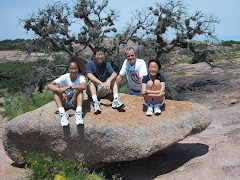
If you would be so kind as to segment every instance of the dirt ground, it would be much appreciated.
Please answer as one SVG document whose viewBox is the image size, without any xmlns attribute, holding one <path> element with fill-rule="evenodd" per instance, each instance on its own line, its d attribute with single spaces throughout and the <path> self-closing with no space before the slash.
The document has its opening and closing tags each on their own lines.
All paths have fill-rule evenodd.
<svg viewBox="0 0 240 180">
<path fill-rule="evenodd" d="M 53 59 L 52 55 L 47 55 L 43 53 L 34 53 L 28 54 L 24 52 L 20 51 L 0 51 L 0 63 L 8 61 L 25 61 L 23 62 L 30 61 L 35 61 L 40 58 L 46 59 L 49 60 L 53 60 Z"/>
<path fill-rule="evenodd" d="M 233 180 L 240 179 L 240 102 L 240 58 L 227 61 L 218 62 L 217 65 L 223 68 L 217 68 L 211 69 L 211 67 L 205 63 L 201 63 L 193 65 L 183 64 L 179 64 L 170 68 L 169 72 L 189 72 L 195 76 L 168 76 L 167 79 L 171 86 L 179 91 L 181 100 L 187 100 L 197 102 L 204 105 L 209 108 L 212 113 L 212 123 L 206 130 L 199 134 L 193 135 L 174 145 L 147 158 L 125 163 L 126 169 L 124 173 L 124 179 L 128 180 L 150 180 L 154 179 L 158 180 L 162 179 L 173 180 L 203 180 L 208 179 L 215 180 Z M 26 179 L 26 175 L 23 168 L 16 167 L 6 154 L 2 146 L 0 146 L 0 179 L 7 180 Z M 2 137 L 6 123 L 6 119 L 0 118 L 0 142 L 2 145 Z"/>
</svg>

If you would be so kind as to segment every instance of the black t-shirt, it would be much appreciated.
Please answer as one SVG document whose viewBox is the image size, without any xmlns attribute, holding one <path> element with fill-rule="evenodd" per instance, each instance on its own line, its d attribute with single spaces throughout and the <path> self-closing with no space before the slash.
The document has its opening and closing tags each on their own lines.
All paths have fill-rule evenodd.
<svg viewBox="0 0 240 180">
<path fill-rule="evenodd" d="M 93 61 L 88 62 L 86 66 L 87 66 L 87 74 L 90 73 L 92 74 L 102 82 L 104 82 L 110 77 L 113 72 L 115 72 L 109 63 L 108 63 L 104 61 L 101 67 L 97 66 L 95 62 L 95 60 L 91 60 Z"/>
<path fill-rule="evenodd" d="M 148 72 L 148 75 L 144 76 L 142 80 L 142 85 L 146 85 L 149 80 L 152 80 L 150 75 Z M 156 79 L 161 80 L 159 81 L 163 84 L 165 84 L 165 77 L 160 75 L 158 72 Z"/>
</svg>

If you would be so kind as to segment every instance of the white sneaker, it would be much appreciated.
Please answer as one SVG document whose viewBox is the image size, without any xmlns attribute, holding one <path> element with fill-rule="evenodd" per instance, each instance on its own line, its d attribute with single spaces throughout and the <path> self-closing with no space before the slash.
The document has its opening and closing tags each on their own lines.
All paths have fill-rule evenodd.
<svg viewBox="0 0 240 180">
<path fill-rule="evenodd" d="M 122 108 L 125 106 L 120 100 L 119 98 L 115 99 L 114 99 L 112 103 L 112 107 L 113 109 Z"/>
<path fill-rule="evenodd" d="M 82 112 L 78 111 L 80 112 L 75 112 L 75 119 L 76 125 L 83 124 L 84 124 L 84 122 L 82 116 Z"/>
<path fill-rule="evenodd" d="M 65 112 L 66 113 L 60 113 L 61 122 L 61 126 L 64 127 L 64 126 L 68 126 L 69 122 L 68 119 L 69 115 Z"/>
<path fill-rule="evenodd" d="M 153 114 L 153 105 L 151 103 L 147 108 L 146 115 L 148 116 L 152 116 Z"/>
<path fill-rule="evenodd" d="M 100 114 L 101 113 L 100 102 L 101 101 L 97 101 L 95 102 L 94 103 L 94 114 Z"/>
<path fill-rule="evenodd" d="M 159 104 L 155 104 L 154 107 L 154 114 L 157 115 L 161 114 L 160 104 L 159 106 Z"/>
</svg>

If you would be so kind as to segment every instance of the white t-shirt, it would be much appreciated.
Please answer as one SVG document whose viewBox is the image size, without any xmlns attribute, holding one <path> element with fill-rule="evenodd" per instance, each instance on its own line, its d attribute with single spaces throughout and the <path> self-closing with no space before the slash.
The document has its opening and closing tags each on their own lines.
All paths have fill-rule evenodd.
<svg viewBox="0 0 240 180">
<path fill-rule="evenodd" d="M 73 86 L 78 85 L 82 83 L 86 83 L 85 76 L 84 76 L 80 74 L 79 73 L 75 81 L 73 83 L 70 78 L 70 73 L 65 73 L 67 74 L 62 75 L 55 80 L 53 81 L 59 86 L 63 86 L 61 87 L 69 86 Z M 69 89 L 64 92 L 69 96 L 72 96 L 75 90 L 72 89 L 72 90 Z"/>
<path fill-rule="evenodd" d="M 126 59 L 123 64 L 123 65 L 119 74 L 123 76 L 126 74 L 128 82 L 129 87 L 134 90 L 137 91 L 141 91 L 141 85 L 140 78 L 145 76 L 149 73 L 147 73 L 147 69 L 145 61 L 142 59 L 136 59 L 136 61 L 135 65 L 131 66 L 127 59 Z"/>
</svg>

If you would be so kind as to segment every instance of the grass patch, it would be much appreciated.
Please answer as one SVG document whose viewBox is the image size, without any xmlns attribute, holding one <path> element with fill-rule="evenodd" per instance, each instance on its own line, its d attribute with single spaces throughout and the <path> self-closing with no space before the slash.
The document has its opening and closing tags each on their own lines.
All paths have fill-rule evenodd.
<svg viewBox="0 0 240 180">
<path fill-rule="evenodd" d="M 239 56 L 238 52 L 233 52 L 235 51 L 225 54 L 220 54 L 218 57 L 218 59 L 222 60 L 233 59 L 231 58 L 236 58 L 240 57 L 240 54 Z"/>
<path fill-rule="evenodd" d="M 6 102 L 5 102 L 3 106 L 5 110 L 5 111 L 1 113 L 3 117 L 7 117 L 9 121 L 10 120 L 18 116 L 25 113 L 36 109 L 52 101 L 53 101 L 53 97 L 52 92 L 48 91 L 43 92 L 45 93 L 38 93 L 40 92 L 35 93 L 35 99 L 34 103 L 30 98 L 27 98 L 22 95 L 15 95 L 15 97 L 13 98 L 9 98 L 11 99 Z"/>
<path fill-rule="evenodd" d="M 119 92 L 122 93 L 127 94 L 128 90 L 128 85 L 127 78 L 123 78 L 122 82 L 119 87 Z"/>
<path fill-rule="evenodd" d="M 178 61 L 177 64 L 182 63 L 187 63 L 191 64 L 192 62 L 192 58 L 194 57 L 188 57 L 188 58 Z"/>
<path fill-rule="evenodd" d="M 5 97 L 8 92 L 7 93 L 7 89 L 4 89 L 0 90 L 0 98 L 3 97 Z"/>
</svg>

